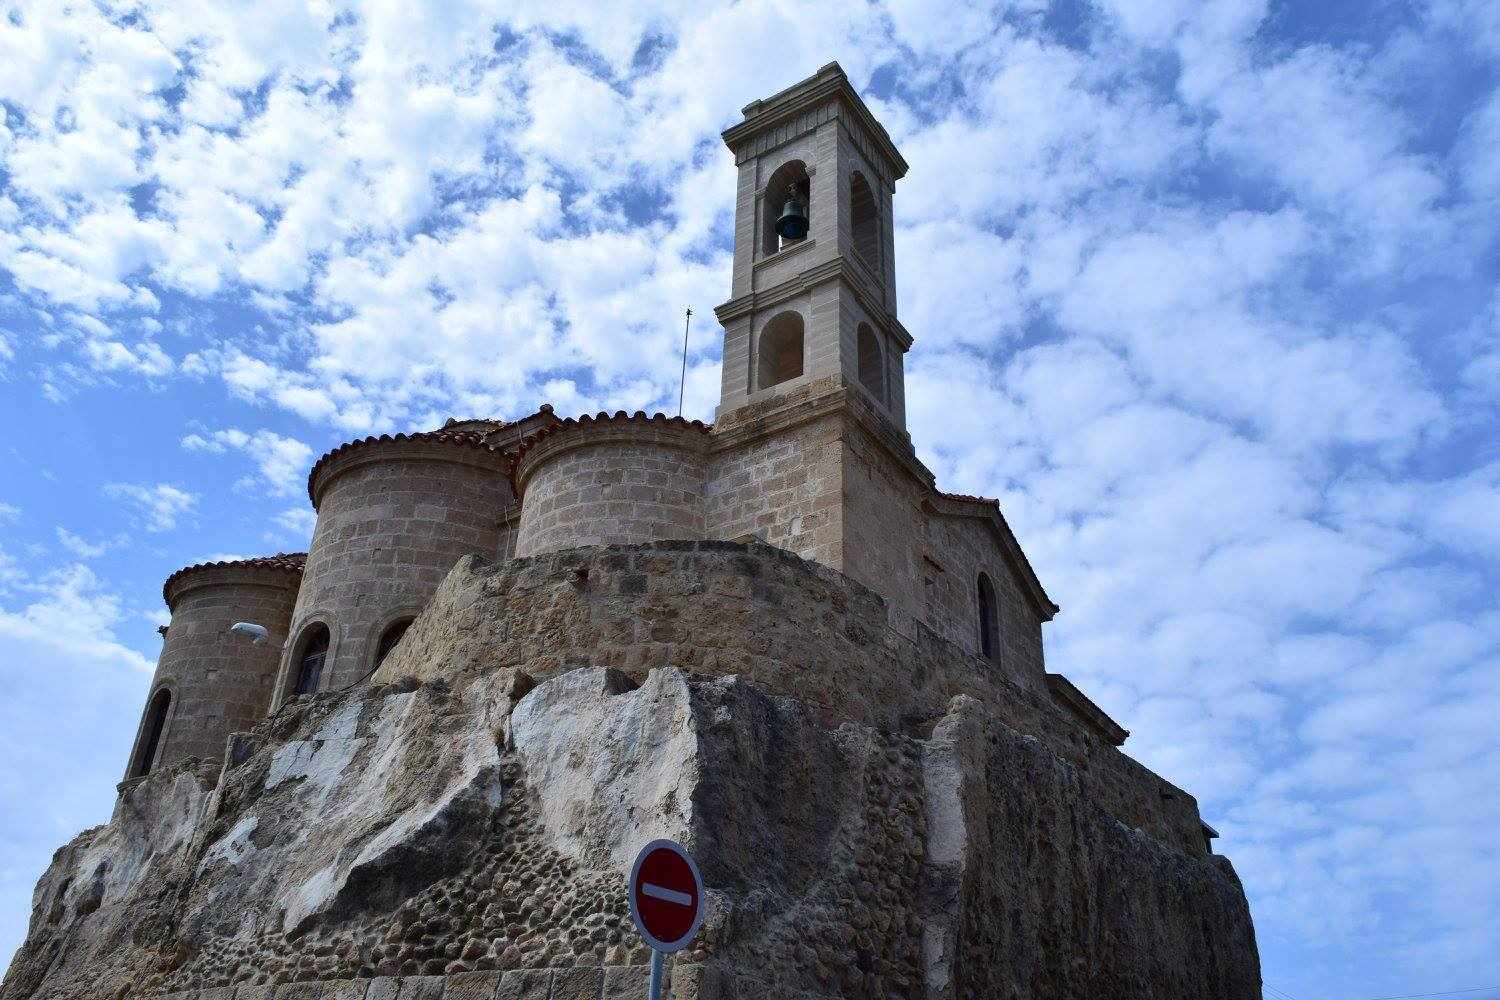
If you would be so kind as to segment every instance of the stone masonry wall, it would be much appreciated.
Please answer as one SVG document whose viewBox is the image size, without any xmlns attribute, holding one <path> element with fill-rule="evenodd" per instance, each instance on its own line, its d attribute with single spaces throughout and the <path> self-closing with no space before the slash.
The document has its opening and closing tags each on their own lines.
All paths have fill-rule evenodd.
<svg viewBox="0 0 1500 1000">
<path fill-rule="evenodd" d="M 924 518 L 925 533 L 924 566 L 935 583 L 925 589 L 923 620 L 933 630 L 976 656 L 980 651 L 979 636 L 978 579 L 981 572 L 988 575 L 994 587 L 999 637 L 998 658 L 1040 676 L 1044 672 L 1042 622 L 1002 557 L 985 520 L 978 517 L 947 517 L 928 513 Z"/>
<path fill-rule="evenodd" d="M 199 566 L 175 577 L 168 593 L 172 614 L 125 777 L 136 766 L 149 714 L 158 692 L 164 688 L 171 691 L 171 704 L 154 763 L 159 766 L 191 756 L 206 760 L 220 760 L 228 734 L 251 727 L 264 716 L 271 697 L 282 643 L 286 640 L 299 577 L 296 572 L 239 564 Z M 269 635 L 259 643 L 227 631 L 237 621 L 250 621 L 267 627 Z"/>
<path fill-rule="evenodd" d="M 978 572 L 988 572 L 995 586 L 1002 654 L 1040 679 L 1043 673 L 1040 614 L 993 534 L 989 507 L 978 506 L 955 513 L 935 509 L 932 502 L 942 498 L 911 452 L 904 435 L 867 395 L 834 377 L 815 381 L 787 395 L 751 404 L 724 416 L 716 427 L 705 492 L 708 538 L 737 539 L 753 536 L 843 572 L 885 596 L 895 627 L 906 632 L 921 622 L 972 654 L 979 651 L 977 588 Z"/>
<path fill-rule="evenodd" d="M 1042 739 L 1089 773 L 1092 799 L 1117 819 L 1194 856 L 1206 853 L 1196 801 L 1099 738 L 1051 699 L 1043 677 L 1017 661 L 996 663 L 967 654 L 921 625 L 897 632 L 882 596 L 840 574 L 769 545 L 705 541 L 566 550 L 492 565 L 472 558 L 459 564 L 371 682 L 389 684 L 404 676 L 458 683 L 477 672 L 515 668 L 539 679 L 580 664 L 617 668 L 640 680 L 650 667 L 669 663 L 695 675 L 743 677 L 768 691 L 789 695 L 809 705 L 831 726 L 844 719 L 885 728 L 923 728 L 942 715 L 953 696 L 973 696 L 1004 725 Z"/>
<path fill-rule="evenodd" d="M 836 416 L 814 411 L 809 419 L 767 435 L 759 424 L 825 394 L 836 380 L 824 379 L 798 388 L 795 392 L 737 410 L 715 426 L 715 450 L 709 462 L 705 496 L 707 537 L 730 540 L 752 536 L 833 568 L 840 568 L 842 557 L 843 507 L 841 502 L 840 425 Z"/>
<path fill-rule="evenodd" d="M 865 417 L 847 422 L 844 487 L 847 531 L 843 571 L 886 595 L 898 620 L 908 618 L 920 622 L 973 655 L 979 655 L 978 574 L 987 573 L 995 589 L 1000 658 L 1038 678 L 1045 672 L 1040 616 L 994 537 L 987 505 L 973 504 L 948 513 L 953 503 L 943 503 L 941 512 L 933 504 L 935 490 L 888 454 L 889 444 L 882 448 L 877 412 L 861 399 Z"/>
<path fill-rule="evenodd" d="M 514 554 L 524 556 L 573 546 L 609 543 L 626 544 L 664 539 L 696 539 L 704 537 L 703 488 L 708 438 L 702 425 L 639 415 L 633 418 L 621 416 L 566 424 L 547 433 L 521 453 L 516 470 L 516 482 L 523 501 Z"/>
<path fill-rule="evenodd" d="M 616 966 L 543 968 L 437 975 L 398 976 L 289 983 L 278 985 L 223 987 L 151 995 L 160 1000 L 644 1000 L 648 993 L 649 965 Z M 671 968 L 663 994 L 664 1000 L 743 1000 L 764 995 L 753 978 L 743 977 L 737 993 L 711 965 L 685 964 Z M 815 994 L 777 992 L 788 1000 L 817 1000 Z"/>
<path fill-rule="evenodd" d="M 500 521 L 513 496 L 500 453 L 441 441 L 414 439 L 368 443 L 315 468 L 315 500 L 318 516 L 292 623 L 292 638 L 283 652 L 278 698 L 283 698 L 294 682 L 292 675 L 304 630 L 314 621 L 328 626 L 332 642 L 320 681 L 324 691 L 351 683 L 370 670 L 380 633 L 398 617 L 416 615 L 457 560 L 468 553 L 493 557 L 500 548 Z"/>
</svg>

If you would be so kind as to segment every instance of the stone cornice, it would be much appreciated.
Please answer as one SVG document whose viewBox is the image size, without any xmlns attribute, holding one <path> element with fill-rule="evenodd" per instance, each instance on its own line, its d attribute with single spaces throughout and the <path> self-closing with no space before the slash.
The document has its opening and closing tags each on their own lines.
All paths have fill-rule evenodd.
<svg viewBox="0 0 1500 1000">
<path fill-rule="evenodd" d="M 511 460 L 510 473 L 517 497 L 523 496 L 526 481 L 539 464 L 566 452 L 605 442 L 646 443 L 664 447 L 706 453 L 709 428 L 700 421 L 657 414 L 648 417 L 642 410 L 632 414 L 620 411 L 613 415 L 606 412 L 563 420 L 521 441 Z"/>
<path fill-rule="evenodd" d="M 314 510 L 318 509 L 322 496 L 332 481 L 349 469 L 376 462 L 414 459 L 447 462 L 490 469 L 504 473 L 507 461 L 499 450 L 486 443 L 485 437 L 477 433 L 436 431 L 369 437 L 344 444 L 320 457 L 310 471 L 308 478 L 308 493 Z"/>
<path fill-rule="evenodd" d="M 821 105 L 836 101 L 856 120 L 875 147 L 887 160 L 894 179 L 902 178 L 909 168 L 885 129 L 869 110 L 836 61 L 824 66 L 812 76 L 772 96 L 752 102 L 743 108 L 744 120 L 721 133 L 725 145 L 736 153 L 753 138 Z"/>
<path fill-rule="evenodd" d="M 1048 672 L 1046 679 L 1049 691 L 1056 702 L 1069 710 L 1091 729 L 1115 747 L 1121 746 L 1129 736 L 1129 732 L 1117 723 L 1062 674 Z"/>
<path fill-rule="evenodd" d="M 892 312 L 876 299 L 856 268 L 839 255 L 796 274 L 773 286 L 731 299 L 715 307 L 715 315 L 722 326 L 737 319 L 791 300 L 827 282 L 841 280 L 866 312 L 884 326 L 906 352 L 912 346 L 913 338 Z"/>
<path fill-rule="evenodd" d="M 1060 609 L 1049 597 L 1000 509 L 997 499 L 946 494 L 935 490 L 924 502 L 924 507 L 932 514 L 939 516 L 979 518 L 988 521 L 1002 544 L 1002 551 L 1011 563 L 1036 611 L 1043 621 L 1050 621 Z"/>
<path fill-rule="evenodd" d="M 241 560 L 201 563 L 182 568 L 169 576 L 163 584 L 163 599 L 170 610 L 186 592 L 204 587 L 224 585 L 245 586 L 262 586 L 283 590 L 295 590 L 300 581 L 307 553 L 298 552 Z"/>
</svg>

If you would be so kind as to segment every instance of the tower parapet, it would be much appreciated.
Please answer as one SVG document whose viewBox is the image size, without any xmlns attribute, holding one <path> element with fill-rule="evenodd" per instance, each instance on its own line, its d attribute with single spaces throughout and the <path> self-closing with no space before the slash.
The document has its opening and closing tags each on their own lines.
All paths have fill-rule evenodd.
<svg viewBox="0 0 1500 1000">
<path fill-rule="evenodd" d="M 513 501 L 505 456 L 476 431 L 442 431 L 367 438 L 346 444 L 320 457 L 308 476 L 309 495 L 318 517 L 292 622 L 292 638 L 282 656 L 275 703 L 295 695 L 342 687 L 371 671 L 421 609 L 460 556 L 473 553 L 492 558 L 500 553 L 502 517 Z"/>
<path fill-rule="evenodd" d="M 251 728 L 266 715 L 304 564 L 303 552 L 241 560 L 198 564 L 176 571 L 166 581 L 162 593 L 171 613 L 170 624 L 163 629 L 164 642 L 125 776 L 127 781 L 144 776 L 156 767 L 192 756 L 211 761 L 221 756 L 228 734 Z M 267 635 L 258 639 L 230 632 L 231 625 L 244 621 L 264 627 Z"/>
<path fill-rule="evenodd" d="M 667 539 L 700 539 L 705 538 L 704 483 L 709 445 L 708 429 L 699 421 L 621 412 L 563 421 L 521 442 L 515 466 L 516 489 L 523 501 L 515 554 L 519 557 L 581 545 L 630 544 Z"/>
</svg>

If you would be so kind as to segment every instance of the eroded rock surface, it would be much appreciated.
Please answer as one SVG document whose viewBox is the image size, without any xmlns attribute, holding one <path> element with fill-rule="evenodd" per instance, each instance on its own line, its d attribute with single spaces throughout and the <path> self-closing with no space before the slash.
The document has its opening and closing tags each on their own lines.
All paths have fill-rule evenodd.
<svg viewBox="0 0 1500 1000">
<path fill-rule="evenodd" d="M 924 666 L 907 704 L 876 705 L 851 692 L 841 713 L 803 695 L 809 680 L 758 660 L 746 674 L 513 661 L 513 646 L 485 646 L 450 620 L 494 613 L 487 601 L 514 601 L 517 570 L 461 564 L 444 587 L 466 610 L 435 603 L 392 659 L 423 674 L 293 703 L 235 744 L 223 770 L 181 768 L 156 774 L 124 795 L 113 819 L 61 849 L 37 889 L 31 931 L 0 988 L 0 999 L 96 1000 L 277 984 L 409 976 L 474 997 L 501 971 L 607 988 L 614 971 L 649 958 L 629 924 L 622 880 L 638 847 L 652 837 L 676 837 L 694 851 L 711 892 L 705 929 L 678 967 L 708 970 L 692 987 L 703 1000 L 773 996 L 952 998 L 1250 998 L 1260 996 L 1254 933 L 1233 868 L 1178 834 L 1176 814 L 1143 810 L 1167 785 L 1110 747 L 1075 733 L 1067 718 L 1033 694 Z M 853 672 L 860 642 L 870 646 L 868 672 L 886 671 L 893 642 L 862 627 L 839 670 Z M 576 573 L 557 583 L 536 576 L 532 593 L 579 586 Z M 740 567 L 770 594 L 765 570 Z M 719 588 L 733 590 L 729 561 Z"/>
</svg>

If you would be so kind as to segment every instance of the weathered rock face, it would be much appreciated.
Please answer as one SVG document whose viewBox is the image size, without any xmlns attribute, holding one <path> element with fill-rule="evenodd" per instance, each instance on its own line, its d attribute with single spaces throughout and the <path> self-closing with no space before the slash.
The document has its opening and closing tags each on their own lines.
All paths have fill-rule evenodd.
<svg viewBox="0 0 1500 1000">
<path fill-rule="evenodd" d="M 1254 936 L 1238 881 L 1225 859 L 1187 849 L 1161 817 L 1135 817 L 1124 787 L 1138 782 L 1155 797 L 1159 780 L 1091 737 L 1076 737 L 1064 713 L 1005 686 L 952 694 L 932 712 L 849 712 L 837 718 L 765 669 L 748 676 L 508 663 L 501 645 L 491 644 L 489 666 L 472 630 L 447 628 L 459 611 L 438 600 L 393 657 L 416 677 L 295 702 L 250 734 L 235 738 L 221 774 L 161 771 L 129 791 L 112 820 L 61 849 L 37 890 L 31 932 L 0 988 L 0 998 L 113 998 L 183 993 L 197 1000 L 324 997 L 568 998 L 642 995 L 646 952 L 629 924 L 622 882 L 636 850 L 654 836 L 682 839 L 697 856 L 709 889 L 710 911 L 699 939 L 673 962 L 674 991 L 684 999 L 764 997 L 1259 997 Z M 442 590 L 482 617 L 485 600 L 516 597 L 499 579 L 518 568 L 461 564 Z M 1017 698 L 1004 719 L 993 705 Z"/>
</svg>

